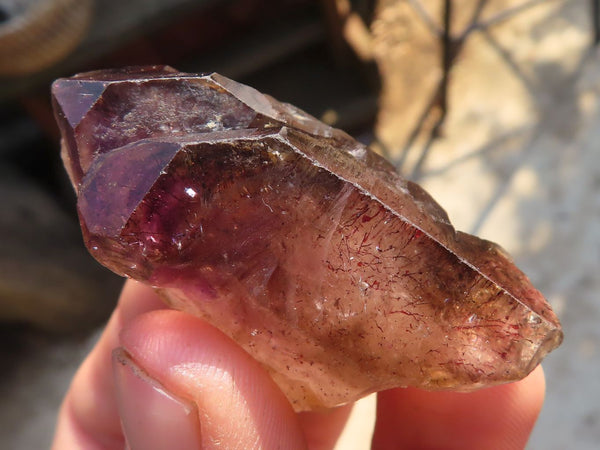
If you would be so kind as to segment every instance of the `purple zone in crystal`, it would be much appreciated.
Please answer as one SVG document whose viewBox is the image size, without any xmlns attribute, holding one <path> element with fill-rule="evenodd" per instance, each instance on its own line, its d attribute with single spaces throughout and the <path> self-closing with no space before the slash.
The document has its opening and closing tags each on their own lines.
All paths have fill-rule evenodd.
<svg viewBox="0 0 600 450">
<path fill-rule="evenodd" d="M 218 75 L 193 76 L 162 68 L 139 71 L 90 73 L 55 82 L 53 91 L 58 120 L 61 125 L 65 161 L 78 192 L 78 207 L 85 241 L 94 256 L 112 270 L 155 286 L 169 304 L 204 318 L 233 338 L 267 368 L 297 410 L 334 406 L 375 391 L 399 386 L 467 390 L 523 378 L 563 339 L 559 322 L 541 295 L 497 245 L 453 230 L 443 209 L 420 187 L 401 178 L 380 158 L 342 132 L 328 127 L 302 112 Z M 105 87 L 85 112 L 72 99 L 97 94 L 99 82 Z"/>
<path fill-rule="evenodd" d="M 185 136 L 189 134 L 248 128 L 268 128 L 288 123 L 321 136 L 348 143 L 353 142 L 352 138 L 339 130 L 334 130 L 290 105 L 277 102 L 253 89 L 216 74 L 199 76 L 177 73 L 170 68 L 158 67 L 155 75 L 151 70 L 140 69 L 132 72 L 120 70 L 91 72 L 67 79 L 59 79 L 53 85 L 53 104 L 59 124 L 63 133 L 63 158 L 72 181 L 78 186 L 93 160 L 97 155 L 149 137 L 155 138 L 163 136 Z M 255 103 L 260 96 L 263 100 L 259 108 L 251 108 L 247 103 Z"/>
</svg>

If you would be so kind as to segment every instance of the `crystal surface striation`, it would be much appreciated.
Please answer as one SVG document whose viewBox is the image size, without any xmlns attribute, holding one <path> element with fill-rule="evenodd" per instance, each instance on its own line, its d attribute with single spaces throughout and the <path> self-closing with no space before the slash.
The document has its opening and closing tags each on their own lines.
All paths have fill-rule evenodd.
<svg viewBox="0 0 600 450">
<path fill-rule="evenodd" d="M 404 179 L 383 159 L 339 129 L 334 129 L 292 106 L 219 75 L 183 74 L 167 66 L 90 72 L 55 81 L 52 89 L 55 112 L 62 134 L 62 156 L 78 196 L 78 210 L 86 246 L 100 262 L 117 273 L 152 285 L 170 306 L 200 316 L 230 336 L 265 367 L 298 411 L 348 403 L 374 391 L 403 386 L 436 389 L 469 390 L 524 378 L 562 339 L 561 325 L 543 297 L 498 245 L 454 230 L 445 212 L 421 187 Z"/>
</svg>

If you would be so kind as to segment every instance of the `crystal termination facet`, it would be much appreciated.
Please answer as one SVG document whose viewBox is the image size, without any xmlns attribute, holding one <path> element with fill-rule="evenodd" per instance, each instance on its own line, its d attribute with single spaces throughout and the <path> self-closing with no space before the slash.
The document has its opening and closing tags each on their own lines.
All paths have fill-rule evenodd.
<svg viewBox="0 0 600 450">
<path fill-rule="evenodd" d="M 561 325 L 545 300 L 497 245 L 454 230 L 444 210 L 419 186 L 401 178 L 387 162 L 341 131 L 329 127 L 300 110 L 219 75 L 189 75 L 165 66 L 91 72 L 56 81 L 52 87 L 54 111 L 62 133 L 62 156 L 78 195 L 78 209 L 86 246 L 101 263 L 116 272 L 152 285 L 170 306 L 200 316 L 234 339 L 266 368 L 297 410 L 337 406 L 375 391 L 401 386 L 435 389 L 469 390 L 524 378 L 562 339 Z"/>
</svg>

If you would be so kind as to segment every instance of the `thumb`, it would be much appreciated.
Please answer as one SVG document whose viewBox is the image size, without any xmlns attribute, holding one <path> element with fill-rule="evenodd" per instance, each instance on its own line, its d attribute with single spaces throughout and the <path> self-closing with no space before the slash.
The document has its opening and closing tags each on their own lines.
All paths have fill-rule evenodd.
<svg viewBox="0 0 600 450">
<path fill-rule="evenodd" d="M 125 436 L 130 449 L 199 448 L 211 448 L 216 447 L 236 449 L 269 448 L 305 448 L 304 439 L 298 419 L 287 400 L 262 367 L 226 336 L 200 319 L 175 311 L 164 310 L 150 312 L 135 319 L 121 334 L 121 348 L 114 352 L 113 361 L 118 406 Z"/>
</svg>

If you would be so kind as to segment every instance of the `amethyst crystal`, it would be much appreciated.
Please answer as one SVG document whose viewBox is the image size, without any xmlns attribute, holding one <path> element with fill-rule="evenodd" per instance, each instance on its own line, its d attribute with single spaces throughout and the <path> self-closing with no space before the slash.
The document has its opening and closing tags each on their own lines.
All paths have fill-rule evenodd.
<svg viewBox="0 0 600 450">
<path fill-rule="evenodd" d="M 560 324 L 545 300 L 497 245 L 454 230 L 444 210 L 419 186 L 403 179 L 384 160 L 340 130 L 333 129 L 297 109 L 219 75 L 189 75 L 165 66 L 85 73 L 53 83 L 53 103 L 62 134 L 63 159 L 78 194 L 78 208 L 85 241 L 91 253 L 111 270 L 154 286 L 169 305 L 204 318 L 234 339 L 267 369 L 297 410 L 336 406 L 375 391 L 401 386 L 441 389 L 469 390 L 523 378 L 563 339 Z"/>
</svg>

